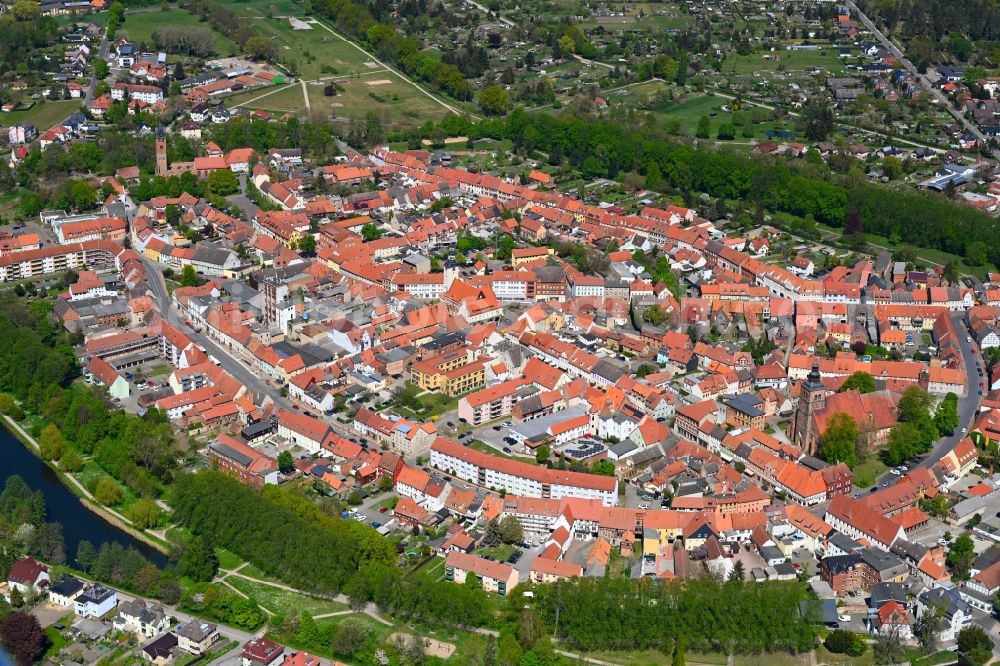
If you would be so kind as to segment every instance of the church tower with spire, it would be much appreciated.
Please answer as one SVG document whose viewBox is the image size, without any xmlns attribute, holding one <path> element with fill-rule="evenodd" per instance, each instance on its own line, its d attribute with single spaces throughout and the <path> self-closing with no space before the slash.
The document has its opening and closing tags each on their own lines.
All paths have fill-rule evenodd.
<svg viewBox="0 0 1000 666">
<path fill-rule="evenodd" d="M 155 140 L 155 172 L 157 176 L 166 176 L 168 171 L 168 163 L 165 131 L 162 124 L 159 124 L 156 131 Z"/>
<path fill-rule="evenodd" d="M 818 450 L 818 436 L 815 425 L 814 415 L 825 408 L 826 389 L 821 379 L 818 363 L 814 363 L 811 370 L 806 379 L 801 385 L 797 407 L 792 420 L 792 442 L 799 447 L 808 455 L 815 455 Z"/>
</svg>

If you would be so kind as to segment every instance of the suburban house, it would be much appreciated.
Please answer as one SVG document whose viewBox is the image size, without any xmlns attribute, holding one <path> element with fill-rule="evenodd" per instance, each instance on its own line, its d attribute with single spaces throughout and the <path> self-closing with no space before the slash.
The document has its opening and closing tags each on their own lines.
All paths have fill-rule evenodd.
<svg viewBox="0 0 1000 666">
<path fill-rule="evenodd" d="M 53 604 L 68 607 L 74 605 L 76 599 L 83 591 L 85 586 L 83 582 L 73 576 L 67 575 L 51 586 L 49 590 L 49 602 Z"/>
<path fill-rule="evenodd" d="M 32 556 L 18 561 L 13 564 L 7 577 L 7 591 L 5 595 L 8 600 L 10 591 L 16 589 L 23 595 L 32 593 L 39 594 L 49 585 L 50 581 L 48 567 L 38 562 Z"/>
<path fill-rule="evenodd" d="M 178 639 L 178 648 L 195 655 L 200 655 L 208 651 L 219 638 L 219 633 L 216 625 L 211 623 L 198 620 L 193 620 L 175 628 Z"/>
<path fill-rule="evenodd" d="M 115 608 L 117 604 L 117 595 L 115 591 L 98 584 L 93 584 L 77 597 L 75 601 L 75 614 L 80 617 L 87 618 L 101 618 Z"/>
</svg>

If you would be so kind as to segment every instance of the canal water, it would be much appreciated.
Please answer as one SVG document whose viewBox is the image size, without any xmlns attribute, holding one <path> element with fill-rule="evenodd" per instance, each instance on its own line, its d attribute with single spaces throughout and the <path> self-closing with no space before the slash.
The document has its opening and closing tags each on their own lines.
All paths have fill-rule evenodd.
<svg viewBox="0 0 1000 666">
<path fill-rule="evenodd" d="M 97 548 L 103 543 L 117 542 L 127 547 L 133 547 L 158 566 L 163 567 L 166 563 L 166 557 L 159 551 L 106 521 L 82 504 L 79 498 L 66 488 L 55 473 L 30 451 L 16 437 L 0 426 L 0 490 L 10 476 L 19 475 L 32 491 L 43 491 L 47 511 L 47 522 L 60 522 L 65 542 L 67 558 L 71 565 L 80 541 L 88 540 Z"/>
</svg>

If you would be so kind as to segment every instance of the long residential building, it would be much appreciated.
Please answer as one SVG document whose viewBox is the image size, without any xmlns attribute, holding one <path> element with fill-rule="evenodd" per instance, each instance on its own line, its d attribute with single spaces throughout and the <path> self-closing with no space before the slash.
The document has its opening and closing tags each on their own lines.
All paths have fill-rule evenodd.
<svg viewBox="0 0 1000 666">
<path fill-rule="evenodd" d="M 20 280 L 70 270 L 87 270 L 104 267 L 109 268 L 115 267 L 115 259 L 124 251 L 121 246 L 111 241 L 103 240 L 90 240 L 82 242 L 48 246 L 33 250 L 28 250 L 0 256 L 0 282 Z"/>
<path fill-rule="evenodd" d="M 615 506 L 618 500 L 616 477 L 550 469 L 483 453 L 461 445 L 451 440 L 439 436 L 431 447 L 431 464 L 438 469 L 444 470 L 457 477 L 484 487 L 504 490 L 508 493 L 529 497 L 559 499 L 563 497 L 576 497 L 586 499 L 598 499 L 606 506 Z"/>
</svg>

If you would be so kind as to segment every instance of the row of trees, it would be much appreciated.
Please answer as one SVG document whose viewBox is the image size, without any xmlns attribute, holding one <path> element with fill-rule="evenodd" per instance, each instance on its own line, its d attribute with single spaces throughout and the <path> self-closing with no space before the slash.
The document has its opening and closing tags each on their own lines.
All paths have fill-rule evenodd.
<svg viewBox="0 0 1000 666">
<path fill-rule="evenodd" d="M 683 641 L 688 649 L 738 654 L 785 651 L 794 653 L 812 650 L 816 630 L 800 613 L 799 602 L 806 597 L 802 586 L 796 582 L 779 582 L 762 585 L 734 580 L 722 584 L 709 580 L 670 581 L 605 577 L 601 579 L 587 578 L 559 582 L 535 589 L 541 615 L 560 642 L 581 650 L 658 650 L 670 655 L 678 642 Z"/>
<path fill-rule="evenodd" d="M 356 609 L 372 601 L 383 611 L 409 621 L 451 626 L 481 626 L 498 622 L 486 594 L 474 584 L 458 585 L 435 580 L 419 572 L 403 577 L 391 546 L 369 527 L 326 514 L 316 504 L 285 490 L 268 487 L 261 494 L 222 473 L 210 471 L 179 477 L 174 486 L 174 516 L 197 535 L 212 534 L 215 544 L 234 552 L 297 587 L 323 594 L 346 593 Z M 706 580 L 674 584 L 616 579 L 585 579 L 546 586 L 537 591 L 540 607 L 537 636 L 545 636 L 545 625 L 552 626 L 558 639 L 582 649 L 673 649 L 676 641 L 683 638 L 691 648 L 745 652 L 782 650 L 795 652 L 808 649 L 814 636 L 812 626 L 799 615 L 798 602 L 805 597 L 801 586 L 792 582 L 762 586 L 734 581 L 722 585 Z M 516 530 L 499 522 L 490 528 L 493 541 L 516 540 Z M 303 617 L 310 640 L 328 640 L 330 636 L 317 637 Z M 510 650 L 530 651 L 515 640 Z M 517 606 L 520 613 L 522 596 L 514 594 Z M 301 625 L 291 633 L 300 638 Z"/>
<path fill-rule="evenodd" d="M 908 190 L 890 190 L 847 176 L 831 174 L 825 165 L 748 155 L 709 147 L 695 148 L 672 137 L 650 116 L 636 112 L 611 119 L 527 113 L 519 107 L 503 118 L 489 118 L 475 123 L 467 119 L 449 120 L 449 127 L 461 126 L 464 136 L 512 140 L 516 147 L 557 155 L 586 174 L 619 179 L 631 174 L 655 178 L 657 186 L 684 193 L 703 192 L 711 196 L 746 201 L 748 206 L 783 212 L 839 228 L 844 226 L 849 213 L 856 211 L 864 231 L 887 237 L 905 238 L 915 245 L 965 255 L 972 255 L 992 261 L 1000 261 L 1000 221 L 970 207 L 957 205 L 941 196 Z"/>
</svg>

